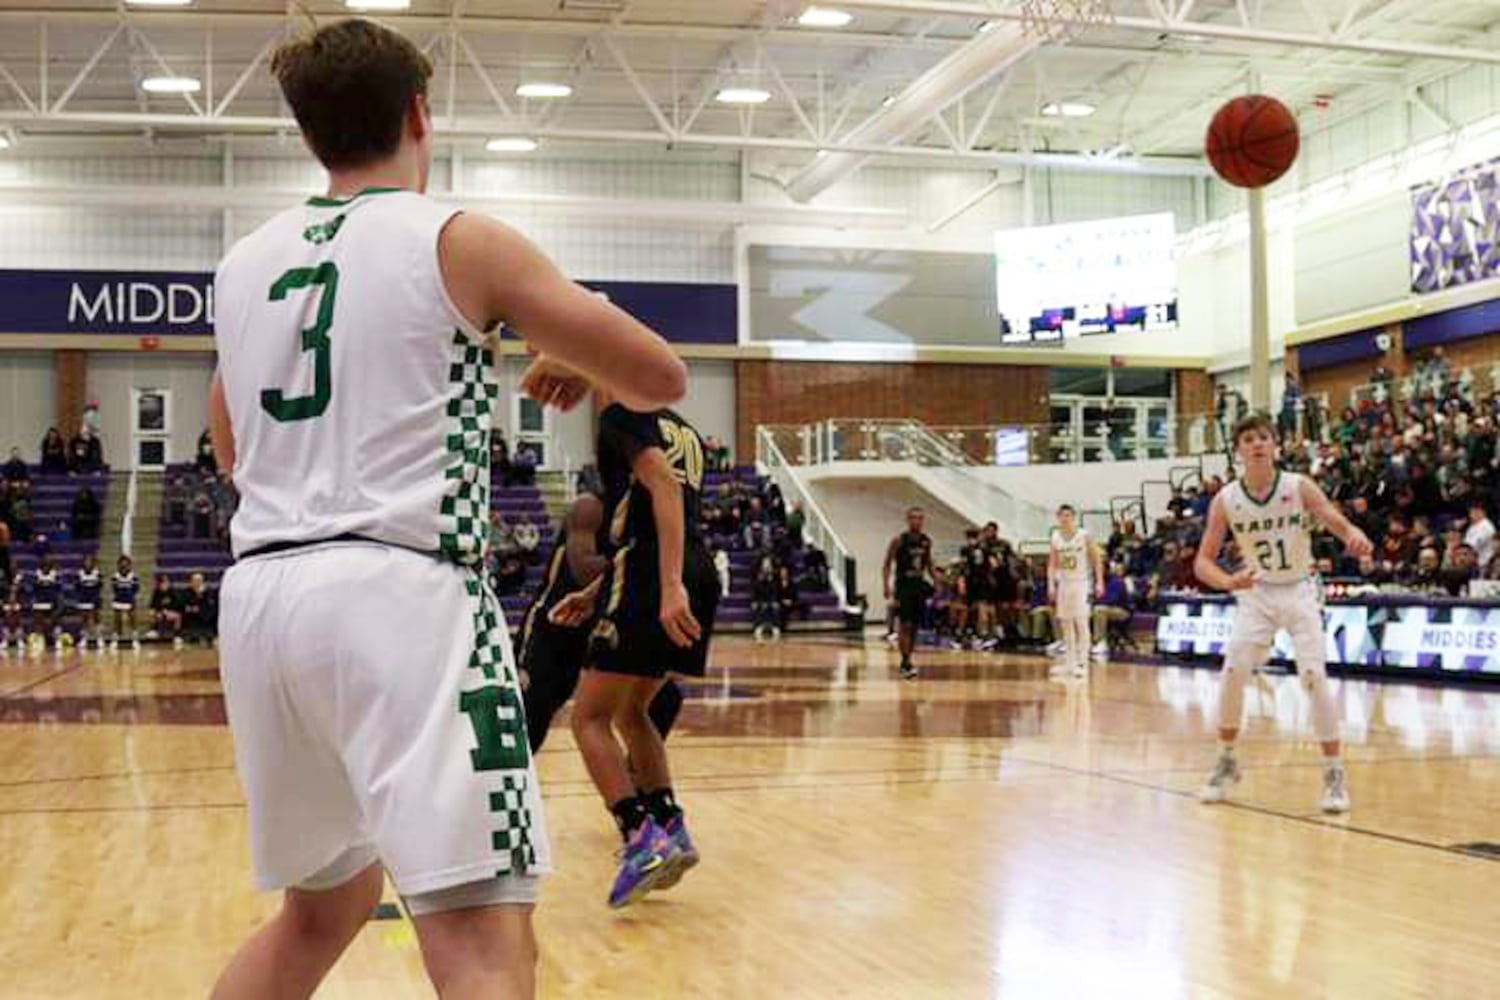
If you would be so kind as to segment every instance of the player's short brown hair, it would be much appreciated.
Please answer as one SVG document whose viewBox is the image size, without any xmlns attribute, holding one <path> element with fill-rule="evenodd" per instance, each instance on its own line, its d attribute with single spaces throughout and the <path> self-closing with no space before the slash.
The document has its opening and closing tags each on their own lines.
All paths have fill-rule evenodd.
<svg viewBox="0 0 1500 1000">
<path fill-rule="evenodd" d="M 1241 436 L 1252 431 L 1263 430 L 1271 434 L 1273 438 L 1277 435 L 1276 426 L 1268 414 L 1261 412 L 1253 412 L 1242 418 L 1233 426 L 1232 441 L 1236 447 L 1240 444 Z"/>
<path fill-rule="evenodd" d="M 281 45 L 272 57 L 271 68 L 311 150 L 328 169 L 351 169 L 395 154 L 400 144 L 404 120 L 414 96 L 426 95 L 432 64 L 408 39 L 394 31 L 364 19 L 346 19 Z"/>
</svg>

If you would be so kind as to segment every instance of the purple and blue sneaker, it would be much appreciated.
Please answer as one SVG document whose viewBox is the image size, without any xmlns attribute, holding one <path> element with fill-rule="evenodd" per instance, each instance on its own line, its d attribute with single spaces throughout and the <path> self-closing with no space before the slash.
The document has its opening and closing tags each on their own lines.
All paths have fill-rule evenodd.
<svg viewBox="0 0 1500 1000">
<path fill-rule="evenodd" d="M 671 860 L 674 852 L 673 841 L 655 821 L 648 817 L 632 834 L 621 853 L 622 863 L 609 896 L 608 905 L 612 908 L 621 908 L 638 901 L 655 888 L 672 869 Z"/>
<path fill-rule="evenodd" d="M 667 823 L 663 829 L 669 839 L 672 849 L 668 864 L 668 871 L 655 886 L 655 890 L 665 890 L 675 886 L 688 871 L 699 863 L 700 856 L 687 830 L 683 816 L 679 814 Z"/>
</svg>

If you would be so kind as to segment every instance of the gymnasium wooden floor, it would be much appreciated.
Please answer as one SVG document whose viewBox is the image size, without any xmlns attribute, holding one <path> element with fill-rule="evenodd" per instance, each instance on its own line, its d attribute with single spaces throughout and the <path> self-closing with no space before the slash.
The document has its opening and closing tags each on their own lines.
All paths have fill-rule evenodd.
<svg viewBox="0 0 1500 1000">
<path fill-rule="evenodd" d="M 1211 670 L 1101 664 L 1088 684 L 1049 682 L 1043 659 L 929 652 L 922 681 L 901 684 L 883 642 L 810 639 L 763 647 L 732 637 L 716 643 L 712 676 L 695 691 L 672 743 L 678 783 L 706 862 L 676 889 L 618 914 L 603 906 L 616 838 L 562 726 L 540 757 L 560 867 L 538 912 L 543 997 L 720 998 L 912 998 L 1500 997 L 1500 862 L 1457 846 L 1500 841 L 1500 692 L 1342 682 L 1354 812 L 1326 820 L 1316 810 L 1319 770 L 1296 681 L 1282 676 L 1249 697 L 1251 720 L 1242 746 L 1248 773 L 1233 805 L 1202 807 L 1191 797 L 1213 755 L 1206 736 L 1216 681 Z M 272 911 L 276 899 L 251 892 L 240 800 L 211 651 L 0 658 L 0 997 L 179 998 L 203 996 L 235 944 Z M 411 928 L 400 918 L 370 923 L 318 996 L 330 998 L 427 997 Z"/>
</svg>

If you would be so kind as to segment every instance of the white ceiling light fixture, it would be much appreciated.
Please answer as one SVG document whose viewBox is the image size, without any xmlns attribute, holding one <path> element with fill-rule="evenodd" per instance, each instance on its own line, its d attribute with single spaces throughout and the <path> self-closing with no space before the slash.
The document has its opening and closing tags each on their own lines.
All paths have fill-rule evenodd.
<svg viewBox="0 0 1500 1000">
<path fill-rule="evenodd" d="M 153 94 L 175 95 L 184 94 L 195 94 L 201 91 L 202 87 L 201 83 L 196 77 L 180 76 L 152 76 L 142 80 L 140 86 L 143 91 Z"/>
<path fill-rule="evenodd" d="M 805 27 L 830 28 L 840 28 L 845 27 L 851 23 L 854 15 L 839 9 L 811 6 L 803 10 L 797 20 L 798 24 Z"/>
<path fill-rule="evenodd" d="M 491 138 L 486 144 L 486 150 L 490 152 L 534 152 L 538 147 L 537 141 L 529 137 L 517 136 Z"/>
<path fill-rule="evenodd" d="M 719 90 L 715 97 L 716 102 L 727 104 L 746 105 L 756 105 L 765 103 L 770 100 L 771 94 L 763 89 L 747 87 L 731 87 Z"/>
<path fill-rule="evenodd" d="M 1042 108 L 1042 115 L 1049 117 L 1083 118 L 1093 115 L 1097 109 L 1092 105 L 1080 102 L 1062 102 L 1058 103 L 1049 103 Z"/>
<path fill-rule="evenodd" d="M 980 24 L 978 31 L 979 34 L 985 34 L 995 29 L 999 24 L 999 22 L 994 20 L 987 20 Z"/>
<path fill-rule="evenodd" d="M 409 9 L 411 4 L 409 0 L 345 0 L 345 6 L 349 9 L 359 11 L 397 11 Z"/>
<path fill-rule="evenodd" d="M 194 0 L 125 0 L 127 6 L 136 7 L 183 7 L 190 6 Z"/>
<path fill-rule="evenodd" d="M 882 100 L 881 105 L 882 108 L 888 108 L 896 102 L 897 98 L 893 95 L 888 95 Z"/>
<path fill-rule="evenodd" d="M 566 84 L 546 82 L 528 82 L 517 86 L 515 90 L 516 95 L 523 98 L 550 99 L 559 99 L 569 97 L 572 93 L 572 87 Z"/>
<path fill-rule="evenodd" d="M 0 150 L 5 150 L 11 147 L 11 139 L 6 135 L 0 133 Z"/>
</svg>

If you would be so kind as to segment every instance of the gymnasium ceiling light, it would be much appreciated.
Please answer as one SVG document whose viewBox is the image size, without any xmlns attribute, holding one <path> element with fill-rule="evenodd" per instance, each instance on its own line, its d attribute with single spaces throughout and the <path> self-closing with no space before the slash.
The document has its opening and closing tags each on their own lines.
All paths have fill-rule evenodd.
<svg viewBox="0 0 1500 1000">
<path fill-rule="evenodd" d="M 11 139 L 6 135 L 0 133 L 0 150 L 5 150 L 11 147 Z"/>
<path fill-rule="evenodd" d="M 193 0 L 125 0 L 127 6 L 138 7 L 183 7 L 192 5 Z"/>
<path fill-rule="evenodd" d="M 538 148 L 537 141 L 528 137 L 518 136 L 492 138 L 486 143 L 486 150 L 490 152 L 532 152 Z"/>
<path fill-rule="evenodd" d="M 815 6 L 811 6 L 804 9 L 797 20 L 798 24 L 805 27 L 830 28 L 839 28 L 846 27 L 853 19 L 853 15 L 843 10 Z"/>
<path fill-rule="evenodd" d="M 360 11 L 396 11 L 409 9 L 411 0 L 345 0 L 345 5 L 348 9 Z"/>
<path fill-rule="evenodd" d="M 732 87 L 719 90 L 714 99 L 720 103 L 744 105 L 756 105 L 766 103 L 771 97 L 770 93 L 763 89 L 747 87 Z"/>
<path fill-rule="evenodd" d="M 153 94 L 195 94 L 201 90 L 201 83 L 196 77 L 178 76 L 152 76 L 142 80 L 140 86 L 145 92 Z"/>
<path fill-rule="evenodd" d="M 516 87 L 515 92 L 517 96 L 525 98 L 554 99 L 566 98 L 572 94 L 572 87 L 566 84 L 536 81 L 524 83 Z"/>
<path fill-rule="evenodd" d="M 1063 102 L 1059 103 L 1049 103 L 1042 108 L 1042 115 L 1049 117 L 1083 118 L 1093 115 L 1097 109 L 1092 105 L 1080 102 Z"/>
</svg>

